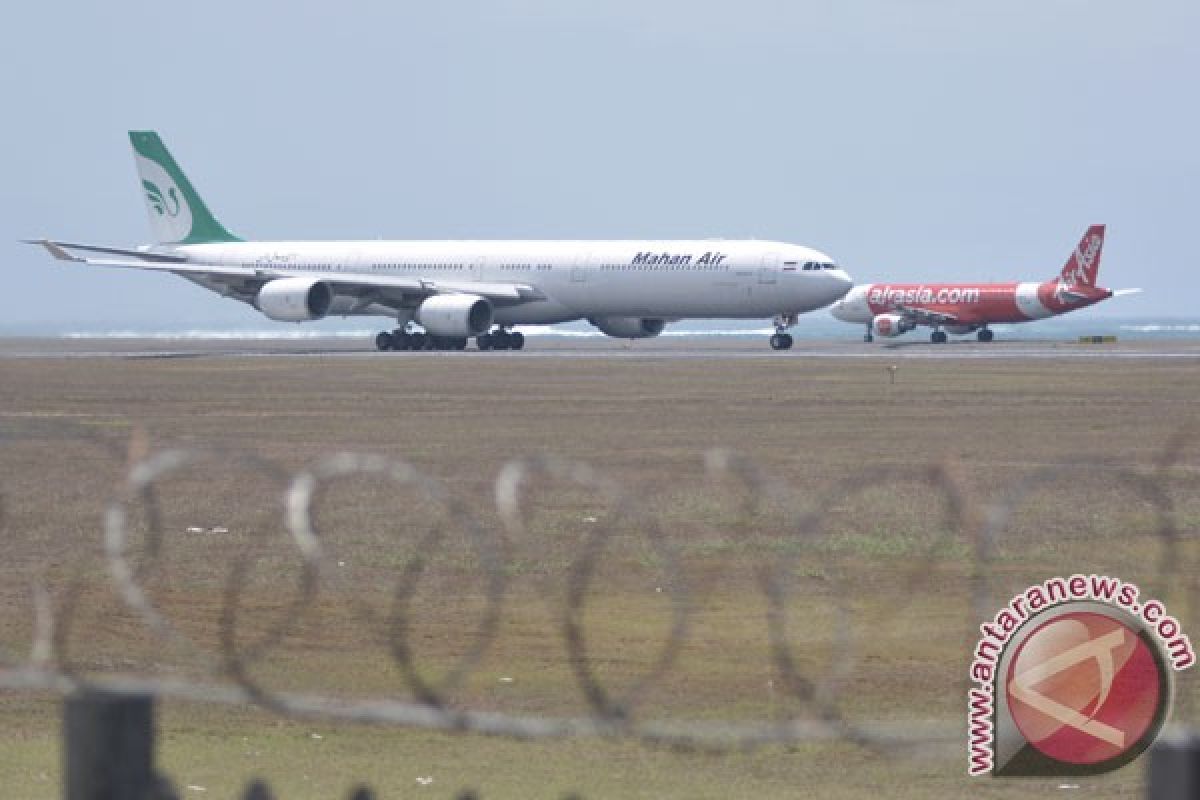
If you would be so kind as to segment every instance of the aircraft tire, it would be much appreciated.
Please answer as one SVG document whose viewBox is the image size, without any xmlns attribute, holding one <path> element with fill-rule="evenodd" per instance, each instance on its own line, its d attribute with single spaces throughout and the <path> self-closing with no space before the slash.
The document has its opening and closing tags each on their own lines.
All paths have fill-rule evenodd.
<svg viewBox="0 0 1200 800">
<path fill-rule="evenodd" d="M 992 342 L 995 334 L 989 329 L 984 328 L 979 331 L 977 335 L 978 342 Z"/>
<path fill-rule="evenodd" d="M 491 334 L 485 333 L 476 337 L 476 344 L 479 351 L 488 351 L 493 348 L 493 344 Z"/>
<path fill-rule="evenodd" d="M 393 349 L 394 344 L 392 335 L 385 331 L 379 333 L 375 338 L 375 345 L 378 351 L 387 351 Z"/>
<path fill-rule="evenodd" d="M 525 338 L 523 334 L 519 332 L 512 332 L 510 335 L 510 347 L 514 350 L 522 350 L 525 343 Z"/>
<path fill-rule="evenodd" d="M 791 349 L 794 344 L 794 339 L 792 335 L 788 333 L 782 334 L 783 342 L 783 347 L 782 349 L 786 350 Z"/>
<path fill-rule="evenodd" d="M 934 331 L 931 335 L 931 342 L 938 344 L 942 344 L 946 343 L 948 339 L 947 334 L 943 331 Z"/>
</svg>

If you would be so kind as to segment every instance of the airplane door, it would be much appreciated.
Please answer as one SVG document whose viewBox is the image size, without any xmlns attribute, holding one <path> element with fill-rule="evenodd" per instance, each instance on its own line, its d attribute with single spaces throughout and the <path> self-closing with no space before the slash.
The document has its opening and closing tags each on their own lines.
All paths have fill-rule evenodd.
<svg viewBox="0 0 1200 800">
<path fill-rule="evenodd" d="M 586 283 L 589 271 L 588 267 L 591 260 L 591 255 L 586 253 L 578 256 L 571 272 L 571 279 L 572 283 Z"/>
<path fill-rule="evenodd" d="M 778 253 L 768 253 L 763 256 L 761 265 L 758 272 L 758 284 L 773 284 L 777 282 L 777 276 L 780 257 Z"/>
<path fill-rule="evenodd" d="M 486 255 L 479 255 L 471 262 L 471 279 L 478 281 L 483 281 L 487 260 Z"/>
</svg>

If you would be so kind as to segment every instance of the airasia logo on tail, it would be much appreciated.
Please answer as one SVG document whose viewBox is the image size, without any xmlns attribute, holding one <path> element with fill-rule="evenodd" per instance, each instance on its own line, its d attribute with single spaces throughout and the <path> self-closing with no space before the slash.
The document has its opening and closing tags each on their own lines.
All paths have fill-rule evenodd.
<svg viewBox="0 0 1200 800">
<path fill-rule="evenodd" d="M 1096 226 L 1086 234 L 1059 277 L 1060 284 L 1068 287 L 1081 285 L 1086 286 L 1093 286 L 1095 281 L 1099 258 L 1103 244 L 1103 226 Z"/>
<path fill-rule="evenodd" d="M 1092 271 L 1094 263 L 1099 254 L 1103 244 L 1103 236 L 1098 233 L 1093 233 L 1088 238 L 1086 248 L 1082 249 L 1079 256 L 1084 272 L 1090 274 Z"/>
</svg>

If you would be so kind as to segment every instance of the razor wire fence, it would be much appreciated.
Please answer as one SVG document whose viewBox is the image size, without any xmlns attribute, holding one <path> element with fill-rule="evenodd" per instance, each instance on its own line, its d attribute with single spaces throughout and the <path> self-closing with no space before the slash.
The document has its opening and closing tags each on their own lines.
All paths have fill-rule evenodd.
<svg viewBox="0 0 1200 800">
<path fill-rule="evenodd" d="M 875 718 L 855 703 L 867 641 L 877 630 L 929 611 L 922 602 L 932 595 L 961 608 L 957 698 L 966 694 L 967 665 L 979 629 L 1013 587 L 1014 548 L 1042 548 L 1046 564 L 1083 553 L 1149 553 L 1135 576 L 1194 628 L 1200 611 L 1200 561 L 1197 557 L 1197 466 L 1188 460 L 1195 440 L 1184 430 L 1167 442 L 1154 462 L 1135 465 L 1077 460 L 1022 469 L 1017 479 L 984 492 L 969 479 L 969 466 L 954 460 L 869 466 L 817 487 L 798 486 L 744 454 L 719 449 L 703 454 L 703 480 L 677 507 L 590 464 L 552 456 L 516 457 L 498 471 L 485 502 L 397 457 L 343 452 L 294 473 L 260 454 L 196 448 L 151 450 L 141 437 L 124 444 L 92 434 L 81 437 L 107 459 L 128 459 L 126 475 L 95 521 L 108 580 L 127 613 L 152 640 L 187 656 L 187 675 L 131 663 L 100 668 L 70 651 L 88 602 L 87 576 L 76 573 L 56 583 L 44 574 L 33 580 L 28 648 L 0 653 L 0 688 L 255 706 L 288 717 L 508 737 L 521 740 L 596 737 L 690 751 L 727 752 L 816 741 L 847 742 L 889 755 L 962 747 L 963 724 L 906 707 Z M 759 719 L 655 713 L 664 690 L 696 647 L 697 623 L 710 603 L 712 570 L 743 569 L 741 584 L 758 592 L 771 703 Z M 270 658 L 303 638 L 331 593 L 344 600 L 400 678 L 402 692 L 353 697 L 272 686 Z M 525 711 L 483 703 L 468 689 L 484 664 L 492 664 L 522 583 L 530 583 L 547 610 L 543 641 L 559 640 L 558 664 L 570 675 L 580 713 Z M 660 633 L 620 682 L 611 679 L 612 642 L 594 634 L 592 606 L 619 591 L 604 588 L 622 569 L 609 564 L 616 550 L 655 578 Z M 233 489 L 225 503 L 261 506 L 244 530 L 180 528 L 170 505 L 221 479 Z M 429 592 L 469 598 L 458 640 L 434 671 L 422 656 Z M 396 535 L 372 547 L 371 581 L 346 579 L 338 528 L 380 523 Z M 163 601 L 202 566 L 218 576 L 196 594 L 211 601 L 206 648 L 185 603 Z M 190 534 L 221 543 L 210 563 L 173 564 L 167 554 Z M 18 504 L 0 475 L 0 532 L 13 532 Z M 1175 720 L 1194 724 L 1195 690 L 1188 689 L 1175 702 Z M 1112 514 L 1091 515 L 1090 508 L 1120 509 L 1137 529 L 1112 531 Z M 696 533 L 717 533 L 715 551 L 697 550 Z M 381 601 L 364 597 L 371 582 L 387 585 Z M 948 585 L 961 585 L 962 596 L 944 596 Z M 20 593 L 9 586 L 8 614 Z"/>
</svg>

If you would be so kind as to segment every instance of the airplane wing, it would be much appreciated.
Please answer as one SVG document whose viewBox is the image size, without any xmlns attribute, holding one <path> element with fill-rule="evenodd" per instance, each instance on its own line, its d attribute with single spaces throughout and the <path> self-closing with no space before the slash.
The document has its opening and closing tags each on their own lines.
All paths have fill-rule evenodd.
<svg viewBox="0 0 1200 800">
<path fill-rule="evenodd" d="M 540 289 L 526 284 L 495 282 L 450 281 L 409 276 L 309 272 L 261 267 L 246 267 L 206 264 L 187 261 L 184 257 L 143 251 L 80 245 L 43 239 L 25 241 L 44 247 L 55 259 L 98 266 L 168 272 L 182 276 L 221 294 L 250 302 L 265 283 L 278 278 L 293 277 L 309 277 L 326 282 L 339 294 L 360 298 L 364 306 L 372 303 L 395 308 L 412 307 L 428 296 L 439 294 L 471 294 L 487 298 L 497 305 L 512 305 L 546 298 Z M 100 253 L 119 258 L 101 258 L 74 255 L 70 250 Z"/>
<path fill-rule="evenodd" d="M 938 325 L 956 324 L 961 322 L 961 318 L 955 315 L 914 306 L 910 306 L 902 304 L 895 304 L 892 309 L 916 323 L 933 326 Z"/>
</svg>

